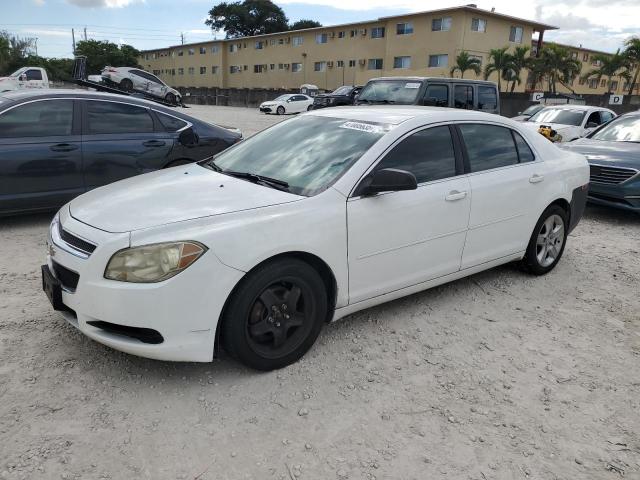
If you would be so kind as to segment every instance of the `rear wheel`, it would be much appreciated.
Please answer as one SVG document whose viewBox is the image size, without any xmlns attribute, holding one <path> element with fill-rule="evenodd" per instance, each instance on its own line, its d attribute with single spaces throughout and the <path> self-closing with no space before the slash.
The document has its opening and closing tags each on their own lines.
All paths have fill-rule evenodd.
<svg viewBox="0 0 640 480">
<path fill-rule="evenodd" d="M 536 275 L 542 275 L 547 273 L 553 269 L 559 261 L 562 255 L 566 244 L 566 240 L 568 233 L 568 216 L 566 211 L 558 205 L 550 205 L 543 213 L 538 221 L 530 239 L 523 262 L 526 269 Z"/>
<path fill-rule="evenodd" d="M 285 113 L 285 108 L 283 106 L 279 106 L 276 111 L 278 115 L 284 115 Z"/>
<path fill-rule="evenodd" d="M 311 111 L 313 108 L 312 104 L 311 106 L 310 104 L 307 108 L 307 111 Z"/>
<path fill-rule="evenodd" d="M 172 93 L 167 93 L 167 94 L 165 97 L 165 101 L 173 105 L 177 104 L 176 100 L 176 96 Z"/>
<path fill-rule="evenodd" d="M 133 90 L 133 83 L 131 79 L 125 78 L 119 84 L 121 89 L 129 92 Z"/>
<path fill-rule="evenodd" d="M 296 259 L 284 259 L 268 263 L 246 276 L 229 301 L 222 319 L 222 341 L 227 352 L 251 368 L 267 371 L 284 367 L 297 361 L 310 349 L 319 334 L 326 317 L 328 301 L 324 283 L 317 271 L 308 264 Z"/>
</svg>

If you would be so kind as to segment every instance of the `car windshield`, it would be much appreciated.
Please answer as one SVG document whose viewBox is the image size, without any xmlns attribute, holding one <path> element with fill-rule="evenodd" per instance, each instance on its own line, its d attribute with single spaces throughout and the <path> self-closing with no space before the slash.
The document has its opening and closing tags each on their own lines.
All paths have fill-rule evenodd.
<svg viewBox="0 0 640 480">
<path fill-rule="evenodd" d="M 410 104 L 414 104 L 421 85 L 420 81 L 403 80 L 393 81 L 373 81 L 368 83 L 361 92 L 358 98 L 359 102 L 383 103 Z"/>
<path fill-rule="evenodd" d="M 542 105 L 533 105 L 529 107 L 522 112 L 522 115 L 533 115 L 543 108 L 545 107 Z"/>
<path fill-rule="evenodd" d="M 585 110 L 572 109 L 544 108 L 529 119 L 530 122 L 545 123 L 553 123 L 565 125 L 577 126 L 581 125 L 586 112 Z"/>
<path fill-rule="evenodd" d="M 305 115 L 278 124 L 253 136 L 205 163 L 223 171 L 244 172 L 288 183 L 288 190 L 292 193 L 305 196 L 312 196 L 326 189 L 338 179 L 375 143 L 390 129 L 389 125 L 346 120 L 341 118 L 310 116 Z"/>
<path fill-rule="evenodd" d="M 351 93 L 352 87 L 348 86 L 341 86 L 332 92 L 333 95 L 347 95 Z"/>
<path fill-rule="evenodd" d="M 633 115 L 635 116 L 623 117 L 613 120 L 613 121 L 594 133 L 590 138 L 594 140 L 625 142 L 633 142 L 640 143 L 640 115 Z"/>
<path fill-rule="evenodd" d="M 273 101 L 284 101 L 290 98 L 291 98 L 292 95 L 286 94 L 288 95 L 282 95 L 274 99 Z"/>
<path fill-rule="evenodd" d="M 16 77 L 23 73 L 27 69 L 26 67 L 22 67 L 14 72 L 9 76 L 14 77 Z"/>
</svg>

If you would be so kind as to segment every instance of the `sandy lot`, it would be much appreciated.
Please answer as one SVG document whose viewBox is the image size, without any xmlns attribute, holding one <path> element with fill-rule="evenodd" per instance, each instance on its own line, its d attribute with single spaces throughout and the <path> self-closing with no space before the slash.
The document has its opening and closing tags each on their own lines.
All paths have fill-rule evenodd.
<svg viewBox="0 0 640 480">
<path fill-rule="evenodd" d="M 316 346 L 299 364 L 269 374 L 249 371 L 224 356 L 211 364 L 176 364 L 142 359 L 119 353 L 85 338 L 52 311 L 40 287 L 39 267 L 44 257 L 45 237 L 50 214 L 0 220 L 0 478 L 33 479 L 433 479 L 640 479 L 640 216 L 593 207 L 570 237 L 561 264 L 546 277 L 534 278 L 509 265 L 359 313 L 325 328 Z M 255 111 L 196 107 L 190 113 L 243 128 L 247 135 L 282 118 L 258 116 Z"/>
</svg>

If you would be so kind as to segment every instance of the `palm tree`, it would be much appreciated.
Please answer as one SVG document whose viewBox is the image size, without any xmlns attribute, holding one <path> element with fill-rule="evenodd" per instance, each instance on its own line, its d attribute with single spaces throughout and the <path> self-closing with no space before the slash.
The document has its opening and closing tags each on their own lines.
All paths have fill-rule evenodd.
<svg viewBox="0 0 640 480">
<path fill-rule="evenodd" d="M 548 90 L 552 93 L 556 94 L 556 84 L 560 83 L 575 94 L 571 85 L 581 71 L 582 65 L 579 60 L 572 58 L 568 50 L 555 44 L 547 44 L 540 52 L 538 57 L 531 60 L 530 66 L 532 74 L 534 85 L 545 79 L 548 81 Z"/>
<path fill-rule="evenodd" d="M 480 64 L 481 66 L 481 61 L 479 58 L 470 56 L 469 53 L 463 50 L 459 54 L 456 59 L 456 64 L 451 68 L 450 73 L 452 77 L 456 71 L 460 71 L 461 78 L 464 78 L 465 71 L 469 70 L 473 71 L 476 75 L 480 75 L 481 71 Z"/>
<path fill-rule="evenodd" d="M 510 67 L 505 73 L 504 79 L 512 82 L 510 90 L 512 92 L 515 90 L 516 82 L 519 86 L 522 82 L 521 75 L 522 70 L 529 67 L 531 63 L 531 58 L 527 54 L 531 48 L 527 46 L 520 47 L 516 47 L 514 51 L 510 56 Z"/>
<path fill-rule="evenodd" d="M 597 68 L 593 69 L 581 77 L 586 80 L 596 77 L 598 84 L 601 80 L 603 76 L 607 79 L 607 91 L 611 92 L 612 79 L 617 76 L 621 79 L 625 79 L 630 80 L 630 76 L 628 72 L 628 60 L 626 56 L 620 53 L 619 49 L 615 54 L 611 55 L 602 54 L 594 55 L 593 58 L 597 63 Z"/>
<path fill-rule="evenodd" d="M 507 54 L 508 47 L 502 47 L 504 48 L 491 49 L 489 55 L 489 63 L 485 66 L 484 77 L 486 81 L 492 73 L 497 72 L 498 74 L 498 90 L 501 91 L 501 79 L 505 77 L 505 72 L 511 67 L 511 55 Z"/>
<path fill-rule="evenodd" d="M 635 37 L 628 39 L 625 43 L 625 50 L 623 54 L 626 58 L 628 63 L 628 68 L 631 72 L 635 66 L 635 71 L 629 86 L 628 95 L 632 95 L 633 93 L 634 86 L 638 80 L 640 73 L 640 37 Z"/>
</svg>

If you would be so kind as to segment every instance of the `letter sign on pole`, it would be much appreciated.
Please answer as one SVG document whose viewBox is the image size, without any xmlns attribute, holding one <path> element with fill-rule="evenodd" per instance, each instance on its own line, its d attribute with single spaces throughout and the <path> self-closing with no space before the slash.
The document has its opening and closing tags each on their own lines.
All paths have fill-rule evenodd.
<svg viewBox="0 0 640 480">
<path fill-rule="evenodd" d="M 609 104 L 610 105 L 622 105 L 623 101 L 624 95 L 617 95 L 613 94 L 615 95 L 610 95 Z"/>
<path fill-rule="evenodd" d="M 532 95 L 532 101 L 535 102 L 540 102 L 543 100 L 544 96 L 544 92 L 533 92 Z"/>
</svg>

